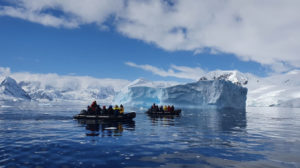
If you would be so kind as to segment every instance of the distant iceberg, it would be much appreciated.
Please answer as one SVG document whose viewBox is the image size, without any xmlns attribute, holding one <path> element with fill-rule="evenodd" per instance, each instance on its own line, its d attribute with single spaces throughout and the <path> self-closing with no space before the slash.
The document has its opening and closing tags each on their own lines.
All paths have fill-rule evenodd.
<svg viewBox="0 0 300 168">
<path fill-rule="evenodd" d="M 235 84 L 230 81 L 220 80 L 201 80 L 191 83 L 171 86 L 165 85 L 156 85 L 138 81 L 135 83 L 144 83 L 141 85 L 130 85 L 117 94 L 114 99 L 114 104 L 124 104 L 128 106 L 140 106 L 147 107 L 154 103 L 159 104 L 171 104 L 182 107 L 210 108 L 216 108 L 220 109 L 225 108 L 244 109 L 246 106 L 247 92 L 247 88 L 242 87 L 241 85 Z"/>
</svg>

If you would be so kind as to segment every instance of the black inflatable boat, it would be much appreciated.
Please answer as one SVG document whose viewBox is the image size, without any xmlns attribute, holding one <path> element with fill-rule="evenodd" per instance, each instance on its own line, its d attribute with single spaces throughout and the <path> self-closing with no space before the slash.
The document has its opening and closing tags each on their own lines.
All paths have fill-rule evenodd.
<svg viewBox="0 0 300 168">
<path fill-rule="evenodd" d="M 72 117 L 75 119 L 85 119 L 102 120 L 119 121 L 131 120 L 136 117 L 136 113 L 134 112 L 130 112 L 125 114 L 119 115 L 99 115 L 83 114 L 79 114 Z"/>
<path fill-rule="evenodd" d="M 147 114 L 152 115 L 180 115 L 181 113 L 181 109 L 178 109 L 171 112 L 167 111 L 156 111 L 149 109 L 150 110 L 146 111 Z"/>
</svg>

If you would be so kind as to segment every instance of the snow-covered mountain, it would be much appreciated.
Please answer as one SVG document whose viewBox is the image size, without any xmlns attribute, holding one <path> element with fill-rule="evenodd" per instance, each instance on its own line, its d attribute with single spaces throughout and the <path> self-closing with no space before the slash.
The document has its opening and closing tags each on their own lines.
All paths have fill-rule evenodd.
<svg viewBox="0 0 300 168">
<path fill-rule="evenodd" d="M 109 86 L 87 87 L 87 88 L 76 85 L 74 88 L 74 85 L 69 87 L 61 87 L 59 88 L 49 85 L 42 86 L 41 82 L 36 82 L 38 81 L 32 82 L 27 81 L 25 82 L 23 81 L 18 84 L 30 95 L 30 96 L 33 100 L 42 101 L 48 101 L 69 100 L 80 100 L 84 101 L 91 100 L 98 100 L 106 102 L 110 102 L 114 95 L 115 95 L 115 89 Z"/>
<path fill-rule="evenodd" d="M 0 77 L 3 81 L 1 85 L 0 92 L 0 100 L 4 101 L 8 101 L 25 100 L 29 99 L 40 102 L 51 101 L 59 102 L 64 101 L 81 102 L 85 103 L 94 100 L 105 103 L 111 103 L 115 93 L 125 86 L 129 83 L 127 80 L 117 79 L 98 79 L 90 77 L 66 76 L 60 76 L 53 74 L 48 74 L 44 75 L 38 74 L 31 75 L 33 74 L 13 74 L 12 76 L 18 79 L 17 81 L 10 77 L 4 78 L 0 73 Z"/>
<path fill-rule="evenodd" d="M 3 100 L 11 100 L 15 101 L 20 100 L 31 100 L 31 98 L 17 83 L 14 79 L 10 77 L 7 77 L 1 82 L 0 87 L 0 99 Z"/>
<path fill-rule="evenodd" d="M 123 104 L 131 106 L 141 106 L 146 107 L 151 106 L 152 103 L 161 104 L 173 104 L 179 106 L 191 107 L 212 108 L 229 108 L 244 109 L 246 106 L 246 101 L 247 89 L 241 86 L 228 81 L 222 79 L 218 80 L 206 80 L 202 79 L 197 82 L 179 85 L 157 85 L 152 82 L 148 82 L 143 80 L 135 81 L 135 83 L 140 83 L 137 85 L 130 85 L 125 89 L 120 92 L 116 95 L 114 99 L 114 103 L 119 104 Z"/>
</svg>

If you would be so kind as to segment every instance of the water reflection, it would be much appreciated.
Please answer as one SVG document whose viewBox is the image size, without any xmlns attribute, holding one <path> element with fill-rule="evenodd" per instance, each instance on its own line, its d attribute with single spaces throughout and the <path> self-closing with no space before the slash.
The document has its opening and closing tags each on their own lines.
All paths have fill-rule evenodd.
<svg viewBox="0 0 300 168">
<path fill-rule="evenodd" d="M 134 131 L 135 129 L 135 121 L 122 121 L 118 122 L 110 121 L 92 120 L 88 120 L 80 119 L 82 120 L 78 120 L 78 122 L 80 125 L 85 127 L 87 132 L 86 131 L 86 136 L 99 136 L 103 137 L 118 136 L 122 136 L 123 131 L 126 130 Z"/>
<path fill-rule="evenodd" d="M 225 109 L 184 109 L 183 111 L 183 115 L 181 120 L 178 124 L 185 127 L 192 127 L 196 128 L 200 130 L 223 131 L 233 131 L 246 128 L 247 125 L 246 112 L 245 110 Z"/>
<path fill-rule="evenodd" d="M 200 154 L 206 156 L 225 159 L 236 160 L 242 159 L 247 160 L 255 160 L 264 158 L 259 154 L 252 154 L 247 152 L 248 149 L 256 148 L 256 144 L 252 143 L 249 147 L 245 134 L 248 134 L 246 130 L 247 125 L 246 112 L 245 110 L 222 109 L 223 110 L 213 109 L 192 109 L 183 109 L 181 116 L 147 116 L 150 118 L 153 128 L 152 135 L 158 135 L 159 139 L 159 143 L 152 147 L 163 148 L 166 141 L 170 143 L 167 145 L 176 150 L 174 154 L 178 153 L 180 155 L 187 151 L 196 153 L 190 157 L 195 158 Z M 161 125 L 166 125 L 166 127 L 161 127 Z M 157 156 L 158 160 L 162 158 Z M 183 155 L 179 157 L 183 159 Z M 163 153 L 162 157 L 166 155 Z M 171 146 L 175 144 L 177 145 Z"/>
<path fill-rule="evenodd" d="M 246 115 L 246 111 L 244 110 L 225 109 L 224 109 L 222 110 L 218 110 L 219 122 L 219 126 L 222 131 L 230 131 L 234 130 L 237 131 L 241 129 L 245 129 L 247 125 Z"/>
<path fill-rule="evenodd" d="M 245 130 L 247 125 L 246 112 L 245 110 L 227 109 L 197 109 L 187 108 L 182 110 L 182 115 L 156 115 L 146 114 L 150 120 L 152 125 L 155 126 L 161 125 L 166 126 L 173 126 L 175 125 L 180 127 L 186 129 L 190 128 L 195 129 L 198 131 L 203 130 L 208 131 L 227 132 Z"/>
<path fill-rule="evenodd" d="M 167 126 L 174 126 L 175 124 L 175 120 L 176 118 L 180 118 L 180 115 L 165 115 L 151 114 L 147 114 L 148 117 L 151 121 L 152 125 L 157 125 L 158 123 L 162 123 L 162 125 Z"/>
</svg>

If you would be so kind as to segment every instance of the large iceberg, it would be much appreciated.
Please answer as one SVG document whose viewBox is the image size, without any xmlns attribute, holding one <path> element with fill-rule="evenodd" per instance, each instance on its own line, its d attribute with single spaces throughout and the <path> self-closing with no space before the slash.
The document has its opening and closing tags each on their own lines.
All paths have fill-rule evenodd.
<svg viewBox="0 0 300 168">
<path fill-rule="evenodd" d="M 119 92 L 115 95 L 113 100 L 113 104 L 124 104 L 130 106 L 142 106 L 144 107 L 149 106 L 153 103 L 159 103 L 161 99 L 163 91 L 163 89 L 177 84 L 179 83 L 174 82 L 170 82 L 162 81 L 164 82 L 159 81 L 155 82 L 149 81 L 145 79 L 141 78 L 134 81 L 125 87 Z"/>
<path fill-rule="evenodd" d="M 156 85 L 147 84 L 139 85 L 130 85 L 117 94 L 114 99 L 114 103 L 119 104 L 124 104 L 128 106 L 141 106 L 145 107 L 149 106 L 153 103 L 160 104 L 173 104 L 177 106 L 184 107 L 209 108 L 218 108 L 220 109 L 225 108 L 244 109 L 246 106 L 247 88 L 242 87 L 241 85 L 235 84 L 230 81 L 222 80 L 200 80 L 196 82 L 186 84 L 170 86 Z"/>
</svg>

